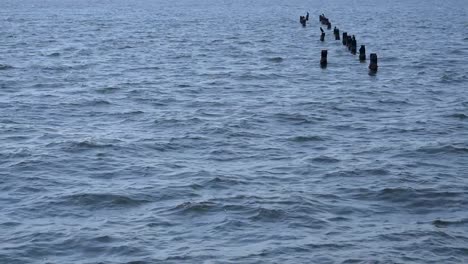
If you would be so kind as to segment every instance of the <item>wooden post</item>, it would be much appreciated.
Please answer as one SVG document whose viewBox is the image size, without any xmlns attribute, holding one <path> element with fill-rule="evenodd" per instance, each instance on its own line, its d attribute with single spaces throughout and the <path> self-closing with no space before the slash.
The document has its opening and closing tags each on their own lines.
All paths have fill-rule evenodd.
<svg viewBox="0 0 468 264">
<path fill-rule="evenodd" d="M 340 34 L 339 29 L 335 27 L 334 33 L 335 35 L 335 40 L 340 40 Z"/>
<path fill-rule="evenodd" d="M 352 39 L 351 48 L 351 52 L 354 56 L 356 54 L 357 44 L 357 42 L 354 35 L 353 35 Z"/>
<path fill-rule="evenodd" d="M 373 72 L 377 72 L 378 68 L 377 62 L 378 58 L 377 60 L 377 54 L 375 53 L 371 53 L 370 56 L 370 61 L 369 70 Z"/>
<path fill-rule="evenodd" d="M 327 66 L 327 55 L 328 51 L 327 50 L 323 50 L 322 49 L 321 54 L 320 66 L 323 68 Z"/>
<path fill-rule="evenodd" d="M 304 16 L 300 16 L 300 22 L 304 28 L 306 25 L 306 18 Z"/>
<path fill-rule="evenodd" d="M 360 61 L 364 61 L 366 60 L 366 56 L 365 45 L 361 45 L 361 46 L 359 50 L 359 59 Z"/>
</svg>

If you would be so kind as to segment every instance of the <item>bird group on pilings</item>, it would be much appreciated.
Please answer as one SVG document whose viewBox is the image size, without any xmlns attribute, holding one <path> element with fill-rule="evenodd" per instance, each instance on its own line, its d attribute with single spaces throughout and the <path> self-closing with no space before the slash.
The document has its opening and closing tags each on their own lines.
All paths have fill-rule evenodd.
<svg viewBox="0 0 468 264">
<path fill-rule="evenodd" d="M 328 30 L 332 29 L 331 28 L 331 24 L 328 18 L 326 18 L 324 14 L 323 14 L 319 16 L 319 21 L 324 25 L 326 25 Z"/>
<path fill-rule="evenodd" d="M 334 35 L 336 40 L 342 40 L 342 44 L 347 47 L 351 54 L 356 55 L 357 53 L 357 41 L 355 35 L 348 34 L 348 32 L 342 32 L 342 38 L 340 39 L 340 30 L 335 26 L 333 30 Z M 374 73 L 378 71 L 377 58 L 377 53 L 371 53 L 370 58 L 369 71 Z M 327 65 L 327 60 L 328 50 L 322 50 L 321 53 L 320 66 L 324 69 Z M 331 23 L 329 19 L 323 14 L 319 15 L 319 20 L 322 25 L 326 25 L 328 30 L 332 29 L 331 28 Z M 365 45 L 361 45 L 359 51 L 359 59 L 362 63 L 366 61 L 366 49 Z M 308 11 L 306 16 L 300 16 L 300 22 L 305 28 L 306 23 L 309 19 L 309 15 Z M 325 41 L 325 32 L 321 26 L 320 29 L 321 33 L 320 37 L 320 41 Z"/>
<path fill-rule="evenodd" d="M 356 49 L 357 43 L 356 39 L 354 35 L 352 37 L 348 35 L 347 36 L 345 43 L 346 42 L 345 44 L 350 52 L 354 55 L 356 54 Z"/>
</svg>

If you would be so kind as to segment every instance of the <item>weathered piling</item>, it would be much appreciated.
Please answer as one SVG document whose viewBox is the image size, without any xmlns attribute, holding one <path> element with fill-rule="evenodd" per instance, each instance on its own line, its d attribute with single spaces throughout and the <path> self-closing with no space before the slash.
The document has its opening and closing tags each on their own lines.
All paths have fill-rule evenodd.
<svg viewBox="0 0 468 264">
<path fill-rule="evenodd" d="M 351 47 L 351 52 L 354 56 L 356 54 L 357 44 L 357 42 L 355 37 L 353 34 L 352 38 Z"/>
<path fill-rule="evenodd" d="M 335 40 L 340 40 L 340 33 L 338 28 L 334 27 L 334 30 Z"/>
<path fill-rule="evenodd" d="M 331 24 L 328 20 L 327 23 L 328 21 L 327 25 L 327 29 L 330 30 L 331 28 Z"/>
<path fill-rule="evenodd" d="M 366 56 L 365 45 L 361 45 L 361 46 L 359 50 L 359 59 L 360 61 L 364 61 L 366 60 Z"/>
<path fill-rule="evenodd" d="M 306 17 L 302 16 L 300 16 L 300 22 L 304 28 L 306 25 Z"/>
<path fill-rule="evenodd" d="M 327 66 L 327 57 L 328 51 L 326 50 L 322 50 L 321 53 L 320 66 L 323 68 Z"/>
<path fill-rule="evenodd" d="M 377 54 L 375 53 L 371 53 L 370 55 L 370 59 L 369 70 L 372 72 L 377 72 L 378 68 L 377 62 L 378 58 L 377 60 Z"/>
<path fill-rule="evenodd" d="M 351 51 L 352 41 L 352 37 L 351 36 L 347 36 L 347 44 L 346 42 L 349 51 Z"/>
<path fill-rule="evenodd" d="M 325 33 L 322 27 L 320 27 L 321 32 L 320 41 L 324 41 L 325 37 Z"/>
<path fill-rule="evenodd" d="M 307 12 L 306 16 L 305 20 L 306 19 L 307 22 L 309 19 L 309 12 Z"/>
<path fill-rule="evenodd" d="M 343 32 L 342 39 L 342 43 L 343 45 L 347 45 L 347 32 Z"/>
</svg>

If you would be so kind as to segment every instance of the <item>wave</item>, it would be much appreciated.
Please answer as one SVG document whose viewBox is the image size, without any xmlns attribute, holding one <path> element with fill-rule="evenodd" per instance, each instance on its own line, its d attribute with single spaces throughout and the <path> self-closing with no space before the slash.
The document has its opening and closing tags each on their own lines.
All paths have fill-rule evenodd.
<svg viewBox="0 0 468 264">
<path fill-rule="evenodd" d="M 214 150 L 209 153 L 211 157 L 210 158 L 211 160 L 227 162 L 228 161 L 236 160 L 241 158 L 241 153 L 236 152 L 234 151 L 223 149 L 216 149 L 218 150 Z"/>
<path fill-rule="evenodd" d="M 133 207 L 141 205 L 150 202 L 149 200 L 133 198 L 129 196 L 116 194 L 104 193 L 81 193 L 79 194 L 69 195 L 62 198 L 63 201 L 60 203 L 70 206 L 90 207 L 95 208 L 104 208 L 127 207 Z"/>
<path fill-rule="evenodd" d="M 267 61 L 278 63 L 280 63 L 284 61 L 285 60 L 281 57 L 274 57 L 270 58 L 267 58 Z"/>
<path fill-rule="evenodd" d="M 123 45 L 125 46 L 121 46 L 117 47 L 117 49 L 122 50 L 127 49 L 131 49 L 135 47 L 128 45 Z"/>
<path fill-rule="evenodd" d="M 130 109 L 130 111 L 120 112 L 109 114 L 110 115 L 114 116 L 131 117 L 136 115 L 140 115 L 145 113 L 144 111 L 136 110 L 131 111 Z"/>
<path fill-rule="evenodd" d="M 246 221 L 238 220 L 226 219 L 226 220 L 222 222 L 223 223 L 217 225 L 214 229 L 221 232 L 225 232 L 227 230 L 233 231 L 234 230 L 241 230 L 246 227 L 250 225 L 250 223 Z"/>
<path fill-rule="evenodd" d="M 109 94 L 117 92 L 117 91 L 121 89 L 117 87 L 103 87 L 105 88 L 100 88 L 96 90 L 97 93 L 102 94 Z"/>
<path fill-rule="evenodd" d="M 14 67 L 10 65 L 6 64 L 0 64 L 0 70 L 7 70 L 15 68 Z"/>
<path fill-rule="evenodd" d="M 324 137 L 311 135 L 309 136 L 297 136 L 289 138 L 290 141 L 302 143 L 300 142 L 310 142 L 325 141 L 326 139 Z"/>
<path fill-rule="evenodd" d="M 4 223 L 0 223 L 0 226 L 2 226 L 6 228 L 12 228 L 17 227 L 23 225 L 19 222 L 2 222 Z"/>
<path fill-rule="evenodd" d="M 235 43 L 239 45 L 250 45 L 254 44 L 250 41 L 240 40 L 242 41 L 236 41 Z"/>
<path fill-rule="evenodd" d="M 249 219 L 253 221 L 268 222 L 275 222 L 280 220 L 286 217 L 286 212 L 282 210 L 278 209 L 270 209 L 261 207 L 256 210 L 254 216 L 249 217 Z"/>
<path fill-rule="evenodd" d="M 48 148 L 52 148 L 56 146 L 60 147 L 62 150 L 68 152 L 73 153 L 91 150 L 111 148 L 115 146 L 114 144 L 110 143 L 97 142 L 96 140 L 92 139 L 86 139 L 81 141 L 76 141 L 70 140 L 72 141 L 58 142 L 53 142 L 46 145 Z M 118 142 L 120 141 L 114 139 L 113 143 Z"/>
<path fill-rule="evenodd" d="M 48 53 L 47 57 L 58 57 L 62 55 L 58 52 L 54 52 L 49 54 Z"/>
<path fill-rule="evenodd" d="M 468 153 L 468 147 L 466 146 L 446 145 L 442 146 L 427 146 L 417 149 L 417 152 L 429 154 L 443 154 L 441 153 L 450 154 L 464 154 Z"/>
<path fill-rule="evenodd" d="M 436 189 L 431 188 L 421 189 L 397 187 L 393 188 L 385 188 L 377 191 L 377 196 L 384 198 L 398 198 L 398 199 L 406 197 L 423 197 L 434 198 L 453 197 L 455 198 L 460 196 L 462 193 L 454 192 L 447 192 L 439 191 Z"/>
<path fill-rule="evenodd" d="M 463 113 L 455 113 L 447 116 L 451 118 L 461 119 L 463 120 L 468 118 L 468 115 L 467 115 Z"/>
<path fill-rule="evenodd" d="M 128 71 L 135 71 L 150 70 L 160 70 L 161 68 L 157 66 L 146 66 L 144 67 L 138 67 L 129 69 Z"/>
<path fill-rule="evenodd" d="M 398 61 L 401 59 L 398 57 L 383 57 L 378 59 L 381 61 L 384 62 L 391 62 Z"/>
<path fill-rule="evenodd" d="M 75 106 L 82 107 L 95 107 L 112 105 L 112 103 L 111 102 L 104 99 L 92 99 L 90 100 L 83 100 L 75 101 L 70 103 L 68 102 L 60 103 L 61 106 L 66 107 L 72 106 L 75 107 Z"/>
<path fill-rule="evenodd" d="M 104 144 L 98 143 L 94 141 L 85 140 L 85 141 L 76 142 L 72 142 L 71 145 L 72 147 L 79 148 L 89 149 L 100 148 L 106 148 L 114 146 L 111 144 Z"/>
<path fill-rule="evenodd" d="M 452 226 L 460 226 L 462 227 L 467 225 L 468 223 L 468 218 L 463 218 L 465 219 L 455 220 L 441 220 L 439 219 L 432 222 L 433 225 L 439 228 L 444 228 Z"/>
<path fill-rule="evenodd" d="M 186 202 L 179 204 L 174 208 L 171 211 L 175 212 L 179 214 L 192 214 L 199 215 L 214 211 L 216 211 L 219 209 L 219 205 L 216 203 L 208 201 L 203 201 L 201 202 Z"/>
<path fill-rule="evenodd" d="M 375 176 L 380 176 L 389 175 L 390 171 L 387 170 L 382 168 L 375 168 L 373 169 L 357 169 L 351 170 L 337 171 L 325 174 L 325 177 L 356 177 Z"/>
<path fill-rule="evenodd" d="M 440 210 L 441 208 L 445 209 L 450 208 L 463 208 L 463 204 L 466 199 L 466 195 L 462 192 L 456 191 L 444 191 L 431 188 L 422 188 L 418 189 L 412 188 L 396 187 L 390 188 L 391 187 L 378 190 L 363 188 L 355 190 L 343 190 L 343 192 L 353 193 L 354 198 L 372 201 L 383 201 L 389 203 L 388 205 L 398 205 L 398 208 L 405 208 L 414 212 L 423 212 Z"/>
<path fill-rule="evenodd" d="M 378 102 L 384 104 L 389 104 L 406 105 L 410 105 L 410 102 L 407 100 L 388 99 L 379 99 Z"/>
<path fill-rule="evenodd" d="M 229 132 L 228 135 L 229 137 L 236 138 L 247 138 L 251 139 L 256 138 L 267 138 L 267 136 L 266 135 L 252 132 L 242 131 L 238 131 L 236 132 Z M 247 129 L 249 129 L 248 127 Z"/>
<path fill-rule="evenodd" d="M 94 64 L 89 63 L 85 63 L 83 64 L 61 65 L 32 65 L 31 68 L 35 69 L 39 69 L 43 71 L 62 72 L 67 72 L 73 70 L 82 70 L 87 69 L 93 66 Z"/>
<path fill-rule="evenodd" d="M 97 100 L 92 100 L 84 102 L 83 105 L 90 106 L 98 106 L 111 105 L 112 103 L 106 100 L 102 99 L 95 99 Z"/>
<path fill-rule="evenodd" d="M 384 132 L 396 134 L 411 133 L 423 132 L 427 129 L 423 127 L 419 128 L 415 128 L 409 127 L 411 128 L 399 127 L 392 127 L 386 126 L 384 127 L 379 128 L 375 131 L 380 132 Z"/>
<path fill-rule="evenodd" d="M 181 148 L 181 145 L 179 144 L 174 143 L 170 142 L 154 142 L 152 139 L 150 143 L 144 143 L 143 145 L 148 148 L 154 150 L 162 152 L 171 151 L 171 150 L 173 151 Z"/>
<path fill-rule="evenodd" d="M 303 114 L 295 113 L 278 113 L 273 115 L 273 117 L 280 121 L 290 122 L 294 124 L 310 124 L 318 122 L 316 121 L 321 121 L 321 118 L 310 117 Z"/>
<path fill-rule="evenodd" d="M 158 126 L 186 126 L 190 125 L 199 124 L 203 122 L 203 120 L 199 118 L 195 117 L 191 117 L 193 118 L 161 118 L 154 121 L 154 124 Z"/>
<path fill-rule="evenodd" d="M 458 55 L 464 55 L 465 53 L 465 51 L 461 49 L 453 49 L 455 50 L 451 50 L 450 49 L 449 54 Z"/>
<path fill-rule="evenodd" d="M 468 75 L 464 74 L 461 74 L 453 72 L 445 72 L 440 78 L 440 83 L 447 84 L 463 83 L 467 81 L 468 79 Z"/>
<path fill-rule="evenodd" d="M 202 187 L 204 187 L 216 189 L 228 189 L 232 188 L 232 186 L 243 184 L 247 184 L 247 182 L 232 178 L 222 177 L 224 178 L 216 177 L 214 178 L 209 180 L 201 184 Z"/>
<path fill-rule="evenodd" d="M 267 73 L 269 74 L 261 73 L 251 72 L 248 72 L 237 75 L 235 77 L 236 80 L 245 81 L 250 80 L 248 81 L 255 80 L 267 80 L 271 81 L 271 80 L 283 78 L 285 76 L 278 73 Z"/>
<path fill-rule="evenodd" d="M 322 155 L 317 157 L 316 157 L 312 159 L 313 162 L 322 163 L 337 163 L 341 161 L 338 159 L 333 158 L 328 156 Z"/>
<path fill-rule="evenodd" d="M 149 264 L 157 262 L 155 260 L 147 261 L 142 261 L 136 260 L 138 261 L 131 261 L 123 263 L 125 264 Z"/>
</svg>

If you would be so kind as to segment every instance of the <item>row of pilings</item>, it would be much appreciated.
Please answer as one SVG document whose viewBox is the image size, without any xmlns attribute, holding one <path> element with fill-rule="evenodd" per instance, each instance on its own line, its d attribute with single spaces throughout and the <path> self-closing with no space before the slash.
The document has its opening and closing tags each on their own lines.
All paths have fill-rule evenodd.
<svg viewBox="0 0 468 264">
<path fill-rule="evenodd" d="M 340 40 L 340 31 L 335 25 L 333 32 L 336 41 L 342 40 L 342 44 L 347 47 L 351 54 L 356 55 L 357 53 L 357 41 L 355 35 L 348 34 L 348 32 L 343 32 Z M 370 72 L 376 73 L 378 68 L 377 59 L 377 53 L 370 53 L 370 63 L 368 67 Z M 330 19 L 323 14 L 319 15 L 319 20 L 322 25 L 326 26 L 328 30 L 331 30 L 331 24 Z M 326 67 L 327 65 L 328 50 L 321 50 L 321 56 L 320 63 L 321 67 Z M 365 45 L 361 45 L 359 51 L 359 59 L 362 63 L 366 61 L 366 49 Z M 300 16 L 300 22 L 304 28 L 307 24 L 309 20 L 309 14 L 308 11 L 306 16 Z M 322 27 L 320 27 L 321 34 L 320 37 L 320 41 L 325 41 L 325 36 L 326 34 Z"/>
</svg>

